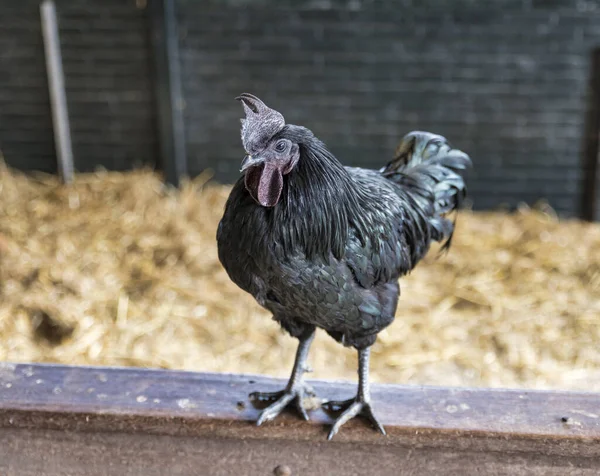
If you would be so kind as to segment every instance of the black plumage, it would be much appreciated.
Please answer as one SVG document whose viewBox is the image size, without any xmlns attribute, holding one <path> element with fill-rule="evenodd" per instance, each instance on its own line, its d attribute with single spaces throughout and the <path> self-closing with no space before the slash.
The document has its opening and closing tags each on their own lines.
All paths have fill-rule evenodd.
<svg viewBox="0 0 600 476">
<path fill-rule="evenodd" d="M 282 116 L 250 94 L 240 96 L 247 114 L 242 129 L 242 138 L 248 155 L 243 164 L 243 175 L 233 187 L 217 232 L 219 258 L 231 278 L 239 287 L 253 295 L 259 304 L 272 312 L 275 320 L 300 343 L 292 377 L 284 391 L 259 397 L 272 398 L 276 401 L 262 413 L 259 423 L 274 417 L 293 400 L 301 414 L 308 418 L 301 402 L 306 392 L 302 380 L 307 353 L 316 328 L 324 329 L 336 341 L 359 350 L 359 389 L 356 399 L 335 405 L 345 409 L 330 433 L 331 438 L 344 422 L 362 411 L 383 432 L 371 409 L 368 387 L 368 368 L 369 350 L 379 332 L 393 321 L 399 296 L 398 278 L 410 272 L 429 250 L 432 241 L 444 242 L 443 250 L 450 246 L 454 225 L 447 215 L 458 208 L 467 191 L 460 173 L 471 163 L 467 154 L 451 148 L 443 137 L 424 132 L 412 132 L 403 138 L 392 161 L 378 171 L 343 166 L 315 135 L 304 127 L 285 124 Z"/>
</svg>

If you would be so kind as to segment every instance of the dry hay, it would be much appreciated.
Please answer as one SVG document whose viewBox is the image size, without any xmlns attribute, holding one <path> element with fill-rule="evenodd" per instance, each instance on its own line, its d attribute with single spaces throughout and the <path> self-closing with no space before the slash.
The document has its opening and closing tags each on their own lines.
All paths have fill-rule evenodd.
<svg viewBox="0 0 600 476">
<path fill-rule="evenodd" d="M 184 185 L 180 191 L 164 188 L 156 175 L 149 171 L 79 175 L 71 188 L 60 186 L 54 177 L 39 175 L 28 177 L 0 166 L 0 360 L 78 364 L 159 367 L 207 371 L 264 373 L 287 377 L 293 360 L 296 341 L 283 334 L 267 313 L 232 283 L 218 262 L 215 241 L 216 228 L 229 187 L 206 184 L 205 175 Z M 437 260 L 433 252 L 404 283 L 397 320 L 381 334 L 373 351 L 372 372 L 374 381 L 481 386 L 600 389 L 600 226 L 571 221 L 559 223 L 551 212 L 523 210 L 516 214 L 464 212 L 460 215 L 454 245 L 449 254 Z M 315 378 L 356 378 L 356 356 L 320 332 L 310 354 Z"/>
</svg>

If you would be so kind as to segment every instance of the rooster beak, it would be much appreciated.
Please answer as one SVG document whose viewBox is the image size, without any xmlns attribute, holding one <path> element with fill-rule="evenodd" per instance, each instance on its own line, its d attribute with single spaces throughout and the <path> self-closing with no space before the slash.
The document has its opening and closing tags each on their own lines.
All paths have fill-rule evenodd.
<svg viewBox="0 0 600 476">
<path fill-rule="evenodd" d="M 246 155 L 241 165 L 241 172 L 243 172 L 249 168 L 255 166 L 262 164 L 264 162 L 264 158 L 259 156 L 258 157 L 254 157 L 250 155 Z"/>
</svg>

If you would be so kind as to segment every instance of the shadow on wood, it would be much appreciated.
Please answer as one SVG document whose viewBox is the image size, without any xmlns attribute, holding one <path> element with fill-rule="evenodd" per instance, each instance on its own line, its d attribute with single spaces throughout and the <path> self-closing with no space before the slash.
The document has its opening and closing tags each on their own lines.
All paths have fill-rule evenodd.
<svg viewBox="0 0 600 476">
<path fill-rule="evenodd" d="M 259 412 L 247 399 L 251 390 L 279 390 L 286 382 L 258 376 L 210 374 L 128 368 L 104 368 L 0 363 L 0 475 L 76 475 L 244 475 L 248 474 L 407 475 L 485 474 L 594 475 L 600 471 L 600 395 L 586 393 L 421 387 L 374 385 L 373 400 L 389 436 L 383 437 L 358 418 L 344 426 L 332 442 L 325 441 L 331 418 L 317 407 L 308 423 L 291 413 L 258 428 L 254 424 Z M 312 381 L 319 398 L 350 398 L 355 392 L 354 384 Z"/>
</svg>

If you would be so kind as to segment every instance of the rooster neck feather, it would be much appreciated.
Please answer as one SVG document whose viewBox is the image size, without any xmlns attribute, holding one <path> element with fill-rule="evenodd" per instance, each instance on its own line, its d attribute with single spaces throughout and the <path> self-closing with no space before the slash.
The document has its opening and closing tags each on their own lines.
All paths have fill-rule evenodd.
<svg viewBox="0 0 600 476">
<path fill-rule="evenodd" d="M 349 235 L 352 231 L 362 241 L 367 232 L 360 203 L 363 195 L 360 185 L 354 181 L 348 172 L 332 153 L 306 128 L 289 125 L 277 136 L 287 138 L 297 143 L 300 148 L 300 159 L 297 165 L 287 178 L 279 205 L 273 209 L 272 225 L 273 238 L 282 245 L 284 253 L 292 254 L 301 248 L 309 259 L 319 256 L 326 258 L 332 255 L 340 260 L 344 255 Z"/>
</svg>

